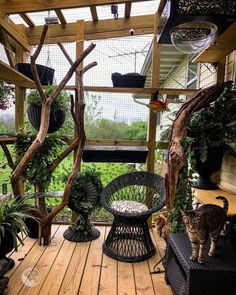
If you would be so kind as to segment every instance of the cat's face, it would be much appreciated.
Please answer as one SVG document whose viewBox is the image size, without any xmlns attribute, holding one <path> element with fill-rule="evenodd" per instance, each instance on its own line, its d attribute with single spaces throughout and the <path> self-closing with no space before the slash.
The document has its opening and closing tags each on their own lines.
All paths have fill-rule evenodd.
<svg viewBox="0 0 236 295">
<path fill-rule="evenodd" d="M 192 210 L 185 212 L 181 210 L 181 212 L 182 218 L 185 224 L 185 225 L 189 232 L 194 232 L 196 231 L 201 227 L 202 223 L 202 215 L 198 212 L 196 212 Z"/>
</svg>

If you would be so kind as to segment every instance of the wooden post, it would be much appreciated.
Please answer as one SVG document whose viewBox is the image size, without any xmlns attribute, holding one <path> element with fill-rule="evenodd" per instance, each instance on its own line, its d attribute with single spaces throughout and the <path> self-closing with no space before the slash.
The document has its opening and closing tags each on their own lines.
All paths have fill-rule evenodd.
<svg viewBox="0 0 236 295">
<path fill-rule="evenodd" d="M 24 125 L 25 107 L 25 102 L 24 104 L 25 98 L 25 88 L 24 88 L 17 86 L 15 88 L 15 124 L 16 132 L 19 132 L 23 130 L 24 129 Z M 16 64 L 21 62 L 25 62 L 26 58 L 26 54 L 23 50 L 19 45 L 16 45 L 16 54 L 15 58 Z"/>
<path fill-rule="evenodd" d="M 154 33 L 153 42 L 152 63 L 152 70 L 151 83 L 151 87 L 156 88 L 159 86 L 159 82 L 160 60 L 160 46 L 157 42 L 158 26 L 160 19 L 160 13 L 157 12 L 154 17 Z M 147 171 L 152 172 L 154 172 L 155 158 L 155 150 L 156 134 L 157 114 L 155 113 L 150 109 L 149 116 L 148 138 L 148 142 L 149 148 L 147 163 Z"/>
<path fill-rule="evenodd" d="M 84 49 L 84 21 L 82 20 L 78 20 L 76 24 L 76 58 L 78 58 L 80 56 Z M 76 212 L 72 212 L 71 222 L 75 222 L 77 218 L 77 216 Z M 79 70 L 83 69 L 83 62 L 78 66 L 77 70 Z M 78 86 L 78 80 L 75 74 L 75 85 Z M 76 151 L 74 154 L 74 160 L 76 156 Z M 76 133 L 76 130 L 75 131 Z"/>
<path fill-rule="evenodd" d="M 226 59 L 224 58 L 218 62 L 217 65 L 217 72 L 216 83 L 223 83 L 225 78 L 225 73 Z"/>
</svg>

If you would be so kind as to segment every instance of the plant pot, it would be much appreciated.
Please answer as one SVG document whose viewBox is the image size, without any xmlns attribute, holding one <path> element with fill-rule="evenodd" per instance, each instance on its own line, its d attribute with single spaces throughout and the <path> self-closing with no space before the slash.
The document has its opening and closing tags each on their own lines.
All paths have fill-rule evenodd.
<svg viewBox="0 0 236 295">
<path fill-rule="evenodd" d="M 196 170 L 199 175 L 199 178 L 197 182 L 194 186 L 195 187 L 200 189 L 211 190 L 217 189 L 217 184 L 211 181 L 211 175 L 219 170 L 220 170 L 224 152 L 225 152 L 225 148 L 224 146 L 220 146 L 218 147 L 214 147 L 210 148 L 209 147 L 207 160 L 203 163 L 200 159 L 200 154 L 196 154 Z"/>
<path fill-rule="evenodd" d="M 51 110 L 50 116 L 50 120 L 49 124 L 48 133 L 52 133 L 56 131 L 61 128 L 64 123 L 65 119 L 65 112 L 59 109 L 55 112 L 52 112 Z M 33 128 L 34 128 L 39 131 L 41 119 L 41 108 L 30 106 L 27 108 L 27 112 L 29 120 Z"/>
<path fill-rule="evenodd" d="M 145 84 L 146 78 L 146 76 L 138 74 L 139 73 L 130 73 L 122 75 L 123 74 L 117 73 L 113 73 L 112 76 L 113 87 L 126 87 L 143 88 Z"/>
<path fill-rule="evenodd" d="M 13 239 L 12 239 L 11 235 L 6 232 L 4 238 L 2 238 L 0 246 L 0 259 L 4 259 L 8 253 L 12 251 L 14 247 Z"/>
<path fill-rule="evenodd" d="M 37 239 L 39 235 L 39 227 L 38 223 L 35 219 L 28 217 L 25 219 L 25 223 L 29 231 L 28 235 L 30 238 Z"/>
<path fill-rule="evenodd" d="M 36 65 L 36 66 L 41 84 L 44 85 L 53 84 L 54 73 L 55 71 L 54 69 L 43 65 L 37 64 Z M 31 79 L 34 80 L 31 68 L 31 64 L 27 63 L 17 63 L 15 67 L 18 71 L 26 76 Z"/>
</svg>

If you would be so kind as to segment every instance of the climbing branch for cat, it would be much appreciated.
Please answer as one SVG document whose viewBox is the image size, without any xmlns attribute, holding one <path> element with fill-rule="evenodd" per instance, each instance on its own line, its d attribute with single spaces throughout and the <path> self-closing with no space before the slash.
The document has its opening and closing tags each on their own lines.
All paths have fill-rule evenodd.
<svg viewBox="0 0 236 295">
<path fill-rule="evenodd" d="M 193 113 L 205 107 L 209 106 L 209 104 L 217 99 L 223 91 L 227 84 L 227 82 L 219 84 L 200 90 L 189 100 L 185 102 L 179 110 L 174 121 L 173 122 L 170 134 L 169 144 L 168 149 L 167 168 L 167 172 L 165 176 L 166 190 L 166 201 L 167 209 L 169 210 L 173 208 L 173 201 L 175 197 L 175 192 L 177 185 L 178 181 L 179 173 L 183 166 L 186 160 L 184 150 L 181 142 L 187 135 L 187 126 L 190 120 Z"/>
</svg>

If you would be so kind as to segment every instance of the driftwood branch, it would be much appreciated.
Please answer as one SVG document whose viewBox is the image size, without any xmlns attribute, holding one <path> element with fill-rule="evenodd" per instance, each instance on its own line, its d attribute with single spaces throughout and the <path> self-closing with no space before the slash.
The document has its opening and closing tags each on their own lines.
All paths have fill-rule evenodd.
<svg viewBox="0 0 236 295">
<path fill-rule="evenodd" d="M 0 144 L 5 155 L 7 159 L 8 165 L 12 168 L 14 167 L 14 163 L 12 157 L 8 148 L 5 142 L 1 142 Z"/>
<path fill-rule="evenodd" d="M 193 113 L 205 107 L 209 106 L 209 104 L 217 99 L 226 87 L 228 83 L 227 82 L 221 84 L 215 85 L 199 91 L 189 100 L 185 102 L 179 110 L 174 121 L 173 122 L 170 135 L 168 151 L 167 166 L 167 172 L 165 177 L 166 189 L 166 200 L 168 211 L 172 208 L 173 201 L 175 197 L 175 191 L 178 181 L 179 173 L 183 166 L 185 162 L 185 156 L 183 148 L 181 142 L 187 135 L 187 127 Z"/>
</svg>

